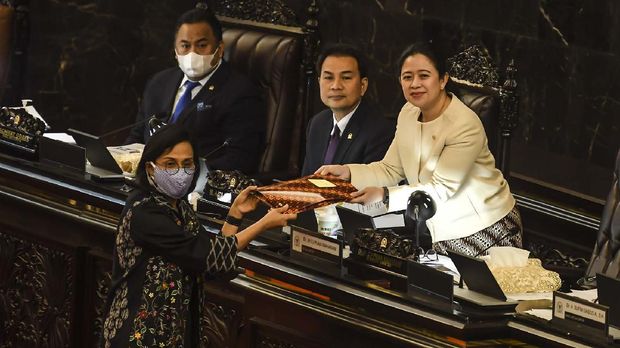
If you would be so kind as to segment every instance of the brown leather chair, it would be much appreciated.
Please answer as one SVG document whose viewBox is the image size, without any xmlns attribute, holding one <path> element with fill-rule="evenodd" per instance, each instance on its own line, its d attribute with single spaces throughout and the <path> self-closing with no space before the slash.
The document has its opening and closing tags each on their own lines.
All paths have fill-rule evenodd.
<svg viewBox="0 0 620 348">
<path fill-rule="evenodd" d="M 507 68 L 505 81 L 500 85 L 498 81 L 499 75 L 487 52 L 479 46 L 471 46 L 460 53 L 448 59 L 448 67 L 451 80 L 447 88 L 476 113 L 480 117 L 487 135 L 489 147 L 495 158 L 497 168 L 501 170 L 506 178 L 509 178 L 509 167 L 510 143 L 513 130 L 516 128 L 518 120 L 518 99 L 516 93 L 516 83 L 515 78 L 516 70 L 512 61 Z"/>
<path fill-rule="evenodd" d="M 620 150 L 616 158 L 614 174 L 612 184 L 602 215 L 596 243 L 591 256 L 590 262 L 584 277 L 578 281 L 578 286 L 582 288 L 592 288 L 596 286 L 595 277 L 598 272 L 614 278 L 620 277 L 620 183 L 619 179 L 620 175 Z"/>
<path fill-rule="evenodd" d="M 11 53 L 10 48 L 12 28 L 13 9 L 4 5 L 0 5 L 0 101 L 2 100 L 7 84 Z"/>
<path fill-rule="evenodd" d="M 259 167 L 259 172 L 278 172 L 280 175 L 298 173 L 300 139 L 303 135 L 304 73 L 302 66 L 302 51 L 304 34 L 300 28 L 277 26 L 255 22 L 241 21 L 229 18 L 220 18 L 224 26 L 225 58 L 236 70 L 251 78 L 257 86 L 263 90 L 263 95 L 267 108 L 267 117 L 265 147 Z"/>
<path fill-rule="evenodd" d="M 457 96 L 460 100 L 477 114 L 481 120 L 485 129 L 487 135 L 489 147 L 495 158 L 499 158 L 498 147 L 498 140 L 500 135 L 498 129 L 499 109 L 499 97 L 497 92 L 488 87 L 480 86 L 473 86 L 462 83 L 451 81 L 449 85 L 449 90 Z M 497 168 L 501 168 L 500 163 L 496 163 Z"/>
</svg>

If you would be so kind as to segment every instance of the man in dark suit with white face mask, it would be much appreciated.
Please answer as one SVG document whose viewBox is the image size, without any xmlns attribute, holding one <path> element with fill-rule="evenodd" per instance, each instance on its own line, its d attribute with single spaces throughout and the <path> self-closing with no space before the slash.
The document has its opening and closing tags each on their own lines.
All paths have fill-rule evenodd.
<svg viewBox="0 0 620 348">
<path fill-rule="evenodd" d="M 265 119 L 265 109 L 258 89 L 245 77 L 233 71 L 223 58 L 224 48 L 221 23 L 209 9 L 195 8 L 181 15 L 177 22 L 174 47 L 178 66 L 159 72 L 147 83 L 136 122 L 146 121 L 135 126 L 126 142 L 137 142 L 144 143 L 149 138 L 150 127 L 146 119 L 154 115 L 166 123 L 178 123 L 187 129 L 194 138 L 198 154 L 204 156 L 215 149 L 229 139 L 228 144 L 224 149 L 219 150 L 207 159 L 209 169 L 240 170 L 246 173 L 255 173 L 263 150 Z"/>
</svg>

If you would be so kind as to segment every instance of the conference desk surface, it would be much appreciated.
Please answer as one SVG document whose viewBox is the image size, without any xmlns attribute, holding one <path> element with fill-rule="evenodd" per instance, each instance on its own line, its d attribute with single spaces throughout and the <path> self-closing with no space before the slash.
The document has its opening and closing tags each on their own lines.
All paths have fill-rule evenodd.
<svg viewBox="0 0 620 348">
<path fill-rule="evenodd" d="M 244 271 L 231 281 L 219 280 L 208 282 L 207 338 L 213 347 L 440 347 L 468 346 L 485 347 L 510 346 L 587 346 L 587 342 L 549 329 L 548 325 L 512 314 L 440 310 L 431 304 L 412 301 L 403 294 L 388 290 L 351 276 L 335 276 L 288 261 L 287 256 L 276 250 L 256 248 L 240 253 L 239 265 Z M 101 330 L 103 303 L 109 282 L 116 225 L 127 195 L 123 183 L 101 183 L 90 180 L 87 175 L 56 166 L 23 159 L 0 153 L 0 208 L 3 212 L 0 227 L 0 346 L 14 347 L 43 346 L 95 347 Z"/>
</svg>

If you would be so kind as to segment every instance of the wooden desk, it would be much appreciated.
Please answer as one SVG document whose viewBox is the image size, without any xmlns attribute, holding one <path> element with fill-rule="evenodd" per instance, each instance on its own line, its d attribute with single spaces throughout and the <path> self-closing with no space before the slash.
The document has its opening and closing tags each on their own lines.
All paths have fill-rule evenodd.
<svg viewBox="0 0 620 348">
<path fill-rule="evenodd" d="M 121 184 L 105 184 L 95 183 L 78 174 L 0 154 L 0 292 L 0 347 L 95 347 L 101 328 L 103 303 L 109 282 L 115 229 L 126 195 L 119 190 Z M 208 337 L 212 347 L 430 347 L 523 345 L 529 341 L 551 346 L 553 339 L 543 334 L 520 335 L 524 329 L 510 316 L 479 316 L 460 313 L 443 313 L 434 308 L 414 303 L 401 296 L 362 286 L 354 279 L 335 278 L 284 262 L 285 257 L 251 250 L 240 254 L 240 265 L 246 271 L 230 282 L 212 281 L 206 286 L 210 301 L 204 324 L 210 326 Z M 567 338 L 568 346 L 574 342 Z"/>
</svg>

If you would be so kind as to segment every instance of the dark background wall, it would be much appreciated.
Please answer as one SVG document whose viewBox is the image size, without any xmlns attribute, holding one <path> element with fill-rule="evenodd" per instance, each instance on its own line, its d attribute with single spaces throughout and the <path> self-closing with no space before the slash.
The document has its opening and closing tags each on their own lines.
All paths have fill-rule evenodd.
<svg viewBox="0 0 620 348">
<path fill-rule="evenodd" d="M 453 54 L 471 44 L 482 44 L 501 69 L 513 58 L 517 66 L 520 98 L 520 124 L 514 139 L 511 165 L 516 178 L 600 204 L 604 199 L 610 183 L 614 159 L 619 146 L 620 76 L 620 3 L 613 0 L 410 0 L 319 0 L 319 28 L 322 42 L 340 41 L 358 44 L 370 57 L 371 95 L 380 102 L 386 112 L 395 116 L 404 102 L 394 74 L 394 62 L 400 52 L 408 43 L 421 39 L 432 39 L 441 44 L 445 54 Z M 32 28 L 28 55 L 27 86 L 25 95 L 33 99 L 36 107 L 57 130 L 74 127 L 98 134 L 131 123 L 137 109 L 142 89 L 149 75 L 174 63 L 172 47 L 172 30 L 176 16 L 194 5 L 194 0 L 167 0 L 142 2 L 113 0 L 92 2 L 87 0 L 61 1 L 39 0 L 30 2 Z M 294 10 L 300 23 L 304 22 L 308 0 L 288 0 L 287 4 Z M 122 141 L 120 134 L 109 142 Z"/>
</svg>

